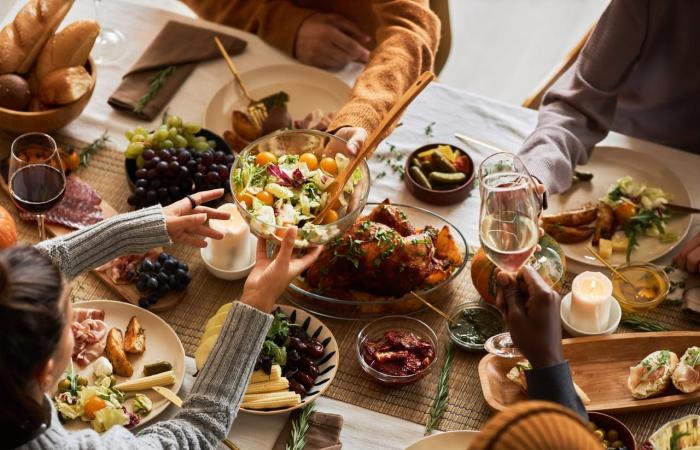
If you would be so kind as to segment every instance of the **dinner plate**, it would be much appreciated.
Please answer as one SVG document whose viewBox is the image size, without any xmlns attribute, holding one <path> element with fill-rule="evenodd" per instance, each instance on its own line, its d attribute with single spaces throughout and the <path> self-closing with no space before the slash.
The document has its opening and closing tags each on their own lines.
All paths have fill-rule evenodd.
<svg viewBox="0 0 700 450">
<path fill-rule="evenodd" d="M 84 308 L 99 309 L 105 312 L 104 321 L 109 329 L 118 328 L 124 332 L 132 316 L 136 316 L 145 331 L 146 337 L 146 351 L 141 355 L 127 355 L 134 369 L 132 378 L 116 377 L 118 382 L 143 377 L 143 366 L 160 360 L 168 361 L 172 364 L 176 379 L 175 385 L 166 387 L 176 393 L 180 390 L 185 374 L 185 352 L 181 342 L 174 330 L 162 319 L 156 315 L 142 308 L 124 302 L 105 300 L 96 300 L 72 304 L 74 308 Z M 137 392 L 147 395 L 153 401 L 153 407 L 150 413 L 142 417 L 139 426 L 149 423 L 164 411 L 170 402 L 153 390 L 149 389 Z M 74 367 L 79 374 L 87 378 L 89 386 L 94 382 L 92 363 L 83 368 L 74 363 Z M 65 428 L 69 430 L 75 430 L 91 428 L 90 423 L 79 420 L 74 420 L 65 423 Z M 132 400 L 127 400 L 125 404 L 130 412 Z"/>
<path fill-rule="evenodd" d="M 432 435 L 424 438 L 423 438 L 406 448 L 406 450 L 433 450 L 437 449 L 444 450 L 468 450 L 469 446 L 478 433 L 477 431 L 451 431 Z"/>
<path fill-rule="evenodd" d="M 323 70 L 299 64 L 286 64 L 255 69 L 241 74 L 244 84 L 253 98 L 258 99 L 282 91 L 286 92 L 289 96 L 288 110 L 293 120 L 303 119 L 308 113 L 320 109 L 325 113 L 337 111 L 346 101 L 350 91 L 350 87 L 333 74 Z M 248 101 L 241 91 L 235 80 L 231 79 L 215 93 L 207 106 L 203 121 L 203 127 L 220 134 L 231 128 L 231 115 L 233 110 L 246 110 Z"/>
<path fill-rule="evenodd" d="M 606 196 L 609 188 L 621 177 L 630 176 L 636 180 L 644 182 L 649 186 L 659 187 L 673 196 L 672 203 L 691 206 L 691 199 L 687 189 L 681 180 L 659 160 L 642 152 L 614 147 L 596 147 L 589 162 L 579 168 L 594 175 L 592 182 L 579 182 L 565 193 L 550 197 L 548 214 L 554 214 L 561 211 L 576 209 L 590 202 L 595 202 Z M 638 245 L 631 254 L 631 262 L 649 262 L 660 258 L 673 250 L 687 234 L 690 228 L 691 215 L 672 215 L 666 230 L 677 235 L 678 239 L 671 243 L 662 243 L 657 237 L 640 236 Z M 590 244 L 590 239 L 576 244 L 562 244 L 566 257 L 585 264 L 603 267 L 601 263 L 591 256 L 585 247 Z M 613 265 L 625 264 L 625 252 L 615 252 L 608 260 Z"/>
</svg>

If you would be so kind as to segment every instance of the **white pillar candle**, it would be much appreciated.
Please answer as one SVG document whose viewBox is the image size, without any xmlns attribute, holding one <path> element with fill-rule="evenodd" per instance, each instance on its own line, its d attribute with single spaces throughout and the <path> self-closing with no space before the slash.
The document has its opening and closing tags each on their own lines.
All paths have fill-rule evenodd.
<svg viewBox="0 0 700 450">
<path fill-rule="evenodd" d="M 231 270 L 243 268 L 249 265 L 251 258 L 251 247 L 249 243 L 249 226 L 241 216 L 234 204 L 228 203 L 219 207 L 218 210 L 230 213 L 230 218 L 226 220 L 211 219 L 209 222 L 210 227 L 215 230 L 220 232 L 225 236 L 220 240 L 208 239 L 209 247 L 210 263 L 215 267 L 225 270 Z"/>
<path fill-rule="evenodd" d="M 569 321 L 574 327 L 583 331 L 592 333 L 604 331 L 609 323 L 610 314 L 612 289 L 612 283 L 606 276 L 599 272 L 583 272 L 574 279 L 572 285 L 572 296 Z"/>
</svg>

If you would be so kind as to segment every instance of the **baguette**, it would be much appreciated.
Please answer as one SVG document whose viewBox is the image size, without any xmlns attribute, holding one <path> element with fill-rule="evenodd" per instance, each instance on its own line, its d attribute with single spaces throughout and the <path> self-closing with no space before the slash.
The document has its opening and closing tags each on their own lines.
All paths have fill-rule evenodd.
<svg viewBox="0 0 700 450">
<path fill-rule="evenodd" d="M 38 91 L 38 97 L 41 102 L 48 105 L 63 105 L 75 102 L 89 91 L 92 82 L 92 78 L 85 68 L 81 66 L 55 70 L 42 79 L 39 84 Z"/>
<path fill-rule="evenodd" d="M 100 28 L 97 22 L 89 20 L 80 20 L 70 24 L 49 39 L 39 55 L 32 73 L 33 79 L 40 80 L 50 73 L 58 69 L 80 66 L 84 65 L 99 34 Z"/>
<path fill-rule="evenodd" d="M 13 21 L 0 30 L 0 74 L 11 73 L 27 74 L 33 65 L 39 53 L 49 39 L 54 33 L 73 4 L 74 0 L 30 0 L 19 12 Z"/>
</svg>

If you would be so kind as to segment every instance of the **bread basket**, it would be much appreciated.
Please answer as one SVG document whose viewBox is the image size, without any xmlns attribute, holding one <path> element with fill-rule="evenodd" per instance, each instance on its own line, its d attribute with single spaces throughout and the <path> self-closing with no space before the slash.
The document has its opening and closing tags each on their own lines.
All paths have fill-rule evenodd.
<svg viewBox="0 0 700 450">
<path fill-rule="evenodd" d="M 43 111 L 30 112 L 28 111 L 16 111 L 0 107 L 0 129 L 13 133 L 19 134 L 29 132 L 53 132 L 69 124 L 79 116 L 88 104 L 94 91 L 97 75 L 97 67 L 91 56 L 85 66 L 91 77 L 91 83 L 89 89 L 81 98 L 74 102 L 60 107 Z"/>
</svg>

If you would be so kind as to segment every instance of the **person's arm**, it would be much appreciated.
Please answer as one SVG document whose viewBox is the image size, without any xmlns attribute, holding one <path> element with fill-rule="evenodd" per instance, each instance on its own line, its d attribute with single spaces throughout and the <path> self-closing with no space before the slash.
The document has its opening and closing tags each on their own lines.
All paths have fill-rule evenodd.
<svg viewBox="0 0 700 450">
<path fill-rule="evenodd" d="M 297 6 L 287 0 L 181 0 L 186 4 L 199 16 L 205 19 L 237 28 L 258 35 L 266 42 L 290 55 L 294 54 L 296 35 L 302 23 L 317 11 Z"/>
<path fill-rule="evenodd" d="M 430 9 L 428 0 L 374 0 L 373 11 L 379 23 L 375 37 L 377 44 L 371 54 L 366 67 L 356 80 L 348 101 L 335 115 L 328 130 L 337 130 L 343 127 L 356 127 L 363 128 L 371 134 L 383 117 L 398 99 L 418 78 L 421 73 L 432 69 L 440 34 L 440 21 Z"/>
<path fill-rule="evenodd" d="M 617 101 L 617 93 L 627 78 L 642 50 L 646 36 L 648 0 L 612 0 L 575 63 L 552 87 L 545 95 L 539 112 L 537 129 L 523 142 L 519 155 L 532 174 L 542 181 L 552 193 L 562 192 L 570 187 L 574 166 L 586 163 L 590 156 L 592 148 L 608 134 L 614 120 Z"/>
<path fill-rule="evenodd" d="M 575 411 L 583 418 L 588 418 L 586 410 L 581 400 L 575 390 L 568 363 L 564 361 L 557 364 L 541 368 L 533 368 L 524 372 L 527 380 L 527 395 L 530 400 L 544 400 L 558 403 Z"/>
</svg>

